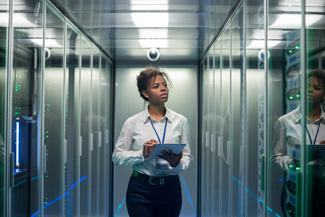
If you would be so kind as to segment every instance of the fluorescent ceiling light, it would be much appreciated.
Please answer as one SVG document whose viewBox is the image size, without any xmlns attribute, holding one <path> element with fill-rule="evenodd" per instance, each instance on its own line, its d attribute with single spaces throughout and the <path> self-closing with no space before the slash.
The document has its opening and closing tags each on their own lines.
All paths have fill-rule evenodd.
<svg viewBox="0 0 325 217">
<path fill-rule="evenodd" d="M 168 6 L 168 0 L 130 0 L 130 3 L 133 4 L 151 5 L 156 5 L 167 4 Z"/>
<path fill-rule="evenodd" d="M 141 47 L 146 48 L 150 48 L 154 47 L 155 48 L 167 48 L 168 42 L 168 40 L 166 39 L 141 39 L 139 40 Z"/>
<path fill-rule="evenodd" d="M 154 10 L 159 11 L 163 11 L 168 10 L 168 0 L 154 0 L 156 1 L 148 0 L 130 0 L 131 8 L 132 11 L 152 11 Z"/>
<path fill-rule="evenodd" d="M 139 30 L 140 45 L 144 48 L 166 48 L 168 44 L 168 29 L 155 29 L 158 28 L 167 28 L 168 26 L 169 18 L 168 13 L 164 12 L 163 13 L 159 12 L 154 13 L 149 11 L 159 10 L 160 11 L 164 11 L 168 10 L 168 0 L 154 0 L 156 1 L 148 0 L 130 0 L 131 10 L 136 10 L 147 11 L 149 12 L 145 12 L 131 13 L 132 19 L 135 25 Z M 140 29 L 142 28 L 154 28 L 152 29 Z"/>
<path fill-rule="evenodd" d="M 32 23 L 28 18 L 27 20 L 27 15 L 22 13 L 14 13 L 13 16 L 13 26 L 16 27 L 30 28 L 31 27 L 37 27 L 37 24 Z M 0 18 L 1 16 L 0 22 L 0 26 L 3 27 L 8 27 L 9 25 L 9 14 L 7 13 L 0 13 Z M 34 14 L 33 14 L 29 16 L 32 16 L 32 18 Z"/>
<path fill-rule="evenodd" d="M 136 26 L 136 27 L 141 28 L 164 28 L 168 27 L 168 13 L 152 13 L 148 12 L 150 13 L 131 13 L 131 16 L 133 21 Z"/>
<path fill-rule="evenodd" d="M 140 38 L 168 38 L 168 30 L 166 29 L 139 29 L 139 34 Z"/>
<path fill-rule="evenodd" d="M 132 18 L 137 28 L 140 28 L 139 31 L 139 35 L 141 39 L 139 40 L 140 44 L 143 48 L 149 48 L 153 47 L 160 48 L 166 48 L 168 44 L 168 39 L 167 41 L 168 34 L 168 30 L 166 29 L 155 29 L 158 28 L 167 28 L 168 26 L 168 13 L 131 13 Z M 141 29 L 142 28 L 153 28 L 151 29 Z"/>
<path fill-rule="evenodd" d="M 284 35 L 288 33 L 290 31 L 280 30 L 274 29 L 276 30 L 269 30 L 268 33 L 268 39 L 271 40 L 277 40 L 275 39 L 279 40 L 282 39 Z M 265 30 L 258 30 L 260 31 L 255 31 L 255 33 L 253 33 L 252 37 L 253 39 L 262 40 L 265 38 L 264 31 Z"/>
<path fill-rule="evenodd" d="M 273 15 L 277 18 L 274 23 L 269 26 L 269 28 L 290 29 L 297 29 L 301 28 L 301 15 L 299 14 L 280 14 L 278 15 Z M 307 14 L 305 18 L 306 18 L 306 27 L 310 26 L 323 18 L 323 15 L 311 15 Z"/>
<path fill-rule="evenodd" d="M 264 49 L 265 43 L 265 41 L 263 40 L 252 40 L 250 44 L 247 47 L 247 49 Z M 280 43 L 282 41 L 278 40 L 269 40 L 268 43 L 268 49 L 270 49 L 274 47 Z"/>
<path fill-rule="evenodd" d="M 131 5 L 131 11 L 164 11 L 168 10 L 168 5 Z"/>
<path fill-rule="evenodd" d="M 56 40 L 50 39 L 46 39 L 45 42 L 45 46 L 48 48 L 62 48 L 63 46 L 59 44 Z M 43 44 L 43 40 L 41 39 L 30 39 L 32 42 L 40 46 L 44 45 Z"/>
</svg>

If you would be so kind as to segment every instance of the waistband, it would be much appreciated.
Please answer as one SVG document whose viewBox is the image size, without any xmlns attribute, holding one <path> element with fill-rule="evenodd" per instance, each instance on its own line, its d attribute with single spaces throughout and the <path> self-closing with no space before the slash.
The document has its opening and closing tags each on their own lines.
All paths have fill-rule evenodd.
<svg viewBox="0 0 325 217">
<path fill-rule="evenodd" d="M 140 179 L 147 182 L 148 184 L 153 185 L 162 185 L 179 180 L 179 176 L 177 175 L 172 175 L 160 177 L 155 177 L 146 175 L 138 172 L 134 170 L 132 176 L 136 178 Z"/>
</svg>

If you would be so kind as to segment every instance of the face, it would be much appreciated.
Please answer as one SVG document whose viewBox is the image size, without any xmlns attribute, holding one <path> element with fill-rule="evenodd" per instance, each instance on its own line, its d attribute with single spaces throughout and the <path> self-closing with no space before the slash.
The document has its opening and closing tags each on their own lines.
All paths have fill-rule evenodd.
<svg viewBox="0 0 325 217">
<path fill-rule="evenodd" d="M 150 103 L 159 104 L 167 102 L 168 98 L 168 87 L 166 81 L 162 76 L 158 75 L 156 77 L 152 77 L 149 82 L 148 85 L 147 90 L 146 90 L 142 92 L 144 96 L 148 98 L 149 102 Z"/>
<path fill-rule="evenodd" d="M 313 76 L 308 79 L 307 94 L 307 101 L 315 106 L 319 106 L 325 97 L 325 93 L 323 81 L 321 79 L 317 79 L 317 78 Z"/>
</svg>

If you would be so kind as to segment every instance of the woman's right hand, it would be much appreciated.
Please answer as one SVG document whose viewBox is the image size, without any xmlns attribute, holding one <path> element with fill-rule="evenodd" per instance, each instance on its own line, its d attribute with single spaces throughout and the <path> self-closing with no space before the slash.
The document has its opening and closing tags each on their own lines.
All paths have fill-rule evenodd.
<svg viewBox="0 0 325 217">
<path fill-rule="evenodd" d="M 143 151 L 143 157 L 145 158 L 149 157 L 149 156 L 151 153 L 153 149 L 158 142 L 158 141 L 153 139 L 151 140 L 150 140 L 145 143 L 144 142 Z"/>
</svg>

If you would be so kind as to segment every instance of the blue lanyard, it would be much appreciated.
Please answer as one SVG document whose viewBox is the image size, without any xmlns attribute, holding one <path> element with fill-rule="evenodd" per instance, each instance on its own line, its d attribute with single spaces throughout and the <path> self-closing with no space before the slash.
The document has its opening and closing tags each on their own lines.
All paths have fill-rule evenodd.
<svg viewBox="0 0 325 217">
<path fill-rule="evenodd" d="M 162 143 L 159 136 L 152 122 L 150 116 L 149 119 L 154 130 L 156 134 L 160 144 L 163 144 L 164 143 L 166 130 L 167 124 L 167 120 L 168 120 L 166 116 L 166 120 L 164 130 L 163 138 Z"/>
<path fill-rule="evenodd" d="M 313 144 L 315 144 L 318 134 L 320 126 L 321 120 L 319 122 L 317 131 L 315 136 L 314 141 L 312 144 L 312 141 L 311 136 L 307 127 L 306 125 L 306 128 L 310 141 L 312 145 Z"/>
</svg>

